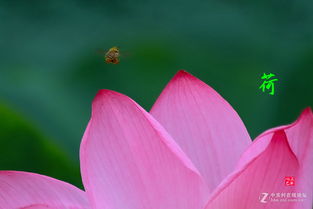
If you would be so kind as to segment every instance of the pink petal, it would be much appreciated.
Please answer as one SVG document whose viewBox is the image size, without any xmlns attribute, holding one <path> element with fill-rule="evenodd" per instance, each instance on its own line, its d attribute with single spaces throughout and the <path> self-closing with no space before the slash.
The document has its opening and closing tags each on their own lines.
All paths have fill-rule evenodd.
<svg viewBox="0 0 313 209">
<path fill-rule="evenodd" d="M 48 207 L 50 206 L 40 205 L 33 205 L 29 206 L 21 209 L 57 209 L 54 207 L 55 208 Z"/>
<path fill-rule="evenodd" d="M 259 209 L 263 208 L 278 209 L 310 209 L 312 206 L 312 175 L 313 171 L 312 166 L 313 160 L 312 156 L 313 128 L 313 118 L 310 112 L 306 110 L 295 123 L 287 126 L 282 126 L 268 131 L 260 135 L 253 143 L 243 155 L 236 170 L 229 176 L 225 180 L 215 191 L 209 201 L 205 209 Z M 301 198 L 290 198 L 298 201 L 281 202 L 280 197 L 278 202 L 274 202 L 269 199 L 273 193 L 276 197 L 277 193 L 286 195 L 296 193 L 305 193 L 306 197 L 301 202 Z M 285 185 L 285 177 L 295 177 L 295 186 L 289 186 Z M 307 147 L 303 146 L 305 143 Z"/>
<path fill-rule="evenodd" d="M 311 109 L 307 108 L 302 114 L 297 126 L 290 127 L 286 132 L 290 146 L 293 151 L 297 157 L 300 164 L 300 168 L 298 172 L 298 179 L 296 183 L 297 190 L 305 192 L 307 195 L 306 201 L 301 202 L 297 203 L 296 209 L 312 209 L 313 197 L 313 115 Z"/>
<path fill-rule="evenodd" d="M 64 182 L 48 177 L 37 174 L 24 172 L 14 171 L 0 171 L 0 209 L 45 209 L 43 208 L 51 209 L 89 209 L 87 198 L 84 192 L 73 186 Z"/>
<path fill-rule="evenodd" d="M 92 116 L 84 135 L 81 147 L 81 164 L 83 180 L 87 193 L 94 208 L 101 209 L 105 208 L 114 209 L 172 209 L 176 208 L 183 209 L 202 209 L 208 197 L 208 191 L 199 174 L 190 161 L 160 125 L 146 112 L 132 100 L 125 96 L 115 92 L 107 90 L 101 90 L 97 95 L 93 103 L 92 112 Z"/>
<path fill-rule="evenodd" d="M 246 148 L 252 142 L 243 123 L 238 115 L 230 105 L 215 91 L 203 82 L 184 71 L 179 71 L 173 79 L 169 83 L 156 102 L 150 113 L 160 122 L 188 156 L 204 178 L 211 191 L 233 170 L 240 156 Z"/>
</svg>

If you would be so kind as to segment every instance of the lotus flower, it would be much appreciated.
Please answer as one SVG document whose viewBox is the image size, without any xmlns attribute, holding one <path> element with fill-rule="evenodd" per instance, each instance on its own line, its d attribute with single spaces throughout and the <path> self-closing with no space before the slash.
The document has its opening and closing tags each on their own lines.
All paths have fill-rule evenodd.
<svg viewBox="0 0 313 209">
<path fill-rule="evenodd" d="M 93 102 L 91 117 L 83 137 L 80 153 L 82 178 L 86 192 L 84 193 L 64 183 L 34 174 L 23 174 L 4 171 L 0 173 L 0 207 L 7 208 L 27 207 L 20 202 L 24 197 L 24 203 L 60 209 L 70 208 L 115 209 L 279 209 L 308 209 L 312 208 L 313 172 L 313 114 L 309 108 L 305 109 L 297 121 L 292 124 L 271 129 L 263 133 L 252 142 L 241 119 L 228 103 L 210 87 L 186 72 L 180 71 L 167 86 L 154 105 L 150 113 L 147 112 L 127 96 L 108 90 L 100 90 Z M 288 198 L 277 198 L 272 195 L 285 194 Z M 301 193 L 301 198 L 293 196 Z M 42 194 L 43 198 L 34 198 Z M 292 179 L 292 184 L 286 183 Z"/>
</svg>

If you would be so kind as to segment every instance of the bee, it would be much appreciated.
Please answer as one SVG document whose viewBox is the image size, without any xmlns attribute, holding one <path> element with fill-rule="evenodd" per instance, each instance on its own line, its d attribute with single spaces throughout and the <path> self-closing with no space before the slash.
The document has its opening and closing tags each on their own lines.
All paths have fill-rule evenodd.
<svg viewBox="0 0 313 209">
<path fill-rule="evenodd" d="M 115 47 L 110 48 L 105 54 L 104 58 L 106 63 L 110 63 L 117 64 L 120 62 L 119 59 L 120 55 L 120 51 L 119 48 L 114 46 Z"/>
</svg>

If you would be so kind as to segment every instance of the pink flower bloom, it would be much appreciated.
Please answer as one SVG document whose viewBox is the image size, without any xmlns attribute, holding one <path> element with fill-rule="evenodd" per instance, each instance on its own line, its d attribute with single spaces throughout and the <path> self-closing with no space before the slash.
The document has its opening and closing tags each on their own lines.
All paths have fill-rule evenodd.
<svg viewBox="0 0 313 209">
<path fill-rule="evenodd" d="M 167 86 L 149 113 L 129 98 L 121 94 L 108 90 L 100 90 L 92 104 L 92 115 L 83 138 L 80 151 L 82 176 L 87 198 L 92 209 L 259 209 L 263 208 L 278 209 L 308 209 L 312 208 L 313 172 L 313 116 L 310 109 L 306 109 L 294 124 L 271 129 L 262 134 L 252 143 L 244 125 L 238 115 L 226 101 L 210 87 L 184 71 L 180 71 Z M 43 177 L 29 174 L 14 178 L 7 178 L 5 172 L 0 174 L 0 208 L 4 204 L 6 209 L 22 207 L 22 203 L 18 205 L 8 205 L 8 199 L 19 201 L 23 192 L 27 193 L 26 203 L 42 205 L 48 208 L 66 209 L 71 208 L 88 208 L 86 197 L 82 192 L 66 184 Z M 274 201 L 287 198 L 277 198 L 272 194 L 293 198 L 293 202 L 280 202 Z M 7 184 L 13 193 L 5 193 Z M 39 199 L 35 198 L 41 191 L 44 195 Z M 54 185 L 51 189 L 42 183 Z M 34 187 L 28 183 L 34 181 Z M 25 184 L 20 179 L 27 179 Z M 302 197 L 297 197 L 298 192 Z"/>
<path fill-rule="evenodd" d="M 270 130 L 259 136 L 252 145 L 245 127 L 238 115 L 224 99 L 210 87 L 184 71 L 180 71 L 167 86 L 153 107 L 150 114 L 129 98 L 113 91 L 103 90 L 98 93 L 93 103 L 91 119 L 85 132 L 81 146 L 81 163 L 83 180 L 88 197 L 93 208 L 124 209 L 241 209 L 276 208 L 310 209 L 312 205 L 313 141 L 313 119 L 311 109 L 306 109 L 295 123 Z M 308 196 L 301 202 L 283 203 L 271 202 L 266 199 L 266 203 L 260 202 L 260 194 L 300 192 Z M 295 186 L 285 186 L 284 181 L 285 176 L 293 176 L 296 180 Z"/>
</svg>

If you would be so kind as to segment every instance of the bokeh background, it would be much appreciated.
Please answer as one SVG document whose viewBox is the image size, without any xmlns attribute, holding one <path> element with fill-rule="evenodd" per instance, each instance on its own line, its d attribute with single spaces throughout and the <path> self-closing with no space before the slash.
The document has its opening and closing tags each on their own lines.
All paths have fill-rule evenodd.
<svg viewBox="0 0 313 209">
<path fill-rule="evenodd" d="M 111 89 L 128 95 L 149 110 L 163 88 L 179 69 L 185 69 L 213 87 L 232 105 L 242 118 L 252 138 L 271 127 L 289 123 L 293 121 L 306 106 L 313 106 L 313 1 L 297 0 L 274 1 L 222 0 L 197 1 L 173 0 L 145 1 L 141 0 L 93 1 L 73 0 L 62 1 L 50 0 L 10 1 L 0 0 L 0 169 L 26 170 L 52 176 L 72 183 L 81 187 L 78 156 L 80 140 L 90 116 L 91 102 L 98 89 Z M 98 49 L 105 50 L 113 46 L 119 46 L 123 55 L 119 65 L 112 65 L 104 63 L 102 55 L 98 53 Z M 274 97 L 258 89 L 262 82 L 261 77 L 263 73 L 275 73 L 278 80 Z"/>
</svg>

